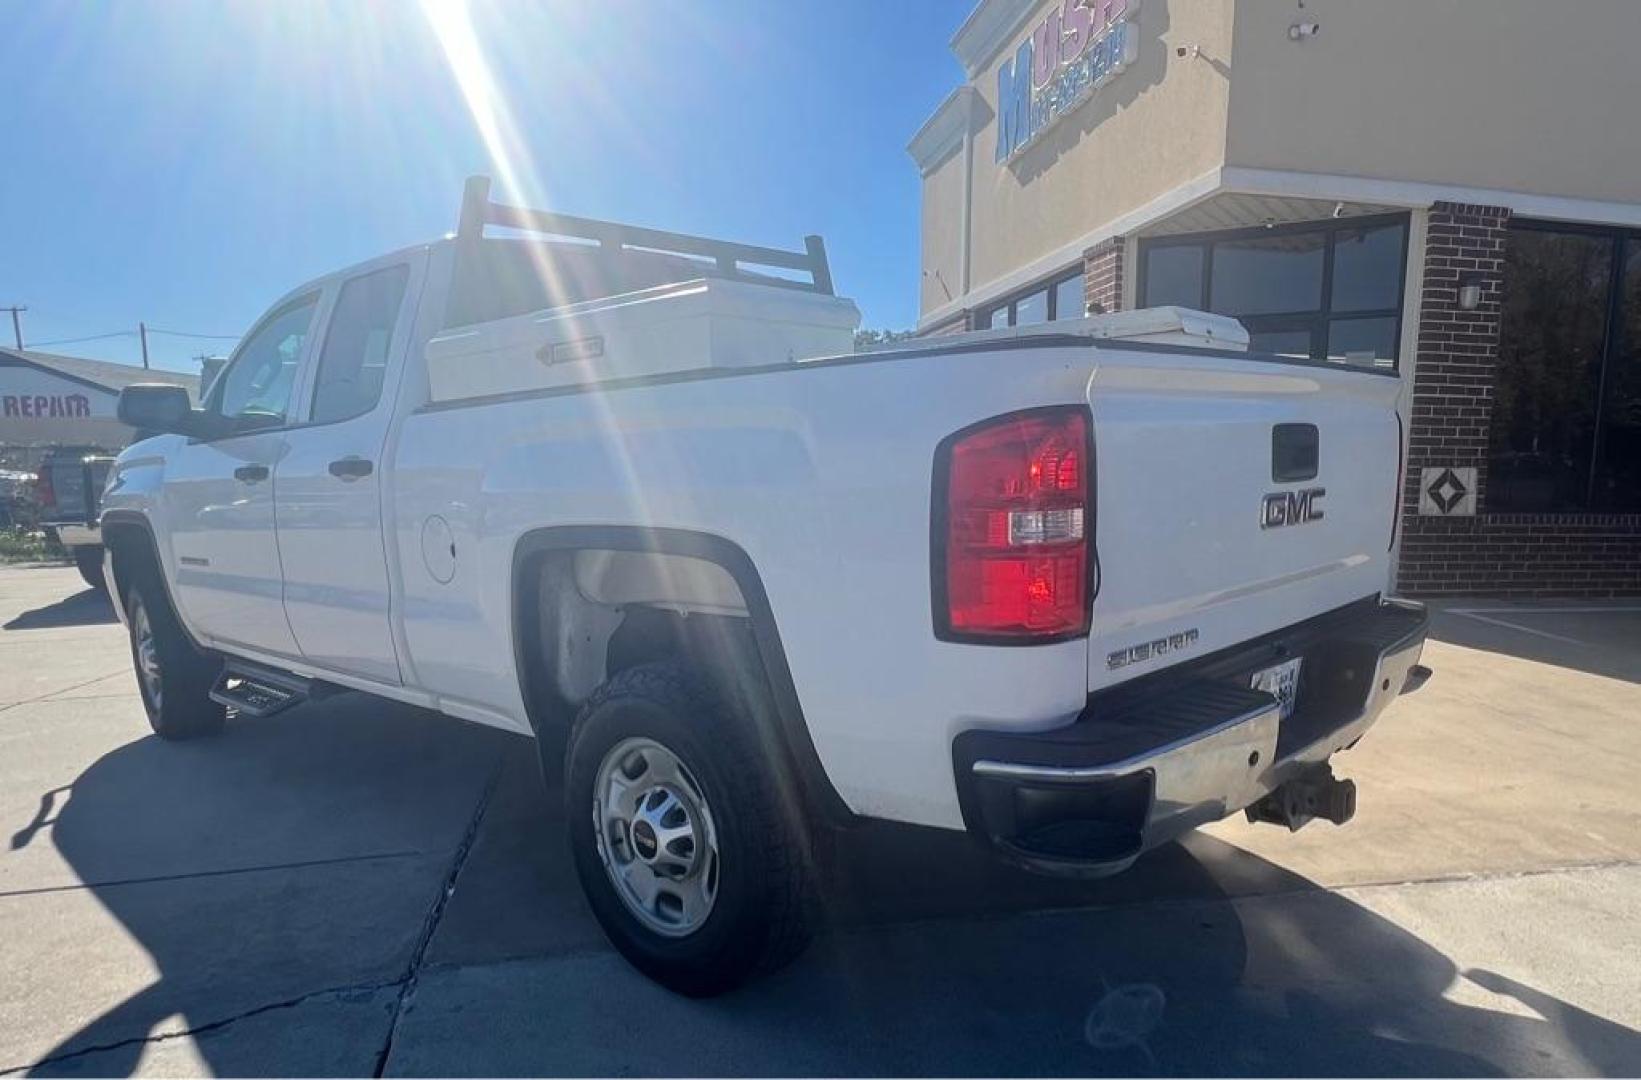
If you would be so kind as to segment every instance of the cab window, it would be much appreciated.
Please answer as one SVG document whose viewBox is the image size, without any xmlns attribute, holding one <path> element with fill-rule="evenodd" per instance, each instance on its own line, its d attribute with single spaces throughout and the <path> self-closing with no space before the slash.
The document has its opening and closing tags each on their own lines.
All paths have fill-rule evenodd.
<svg viewBox="0 0 1641 1080">
<path fill-rule="evenodd" d="M 253 421 L 260 425 L 282 424 L 287 417 L 296 375 L 318 301 L 318 292 L 292 301 L 266 319 L 246 340 L 228 367 L 213 385 L 214 411 L 229 419 Z"/>
<path fill-rule="evenodd" d="M 359 416 L 371 410 L 379 401 L 385 377 L 393 331 L 404 295 L 410 268 L 400 264 L 353 278 L 344 285 L 329 323 L 319 361 L 310 420 L 317 423 L 333 422 Z"/>
</svg>

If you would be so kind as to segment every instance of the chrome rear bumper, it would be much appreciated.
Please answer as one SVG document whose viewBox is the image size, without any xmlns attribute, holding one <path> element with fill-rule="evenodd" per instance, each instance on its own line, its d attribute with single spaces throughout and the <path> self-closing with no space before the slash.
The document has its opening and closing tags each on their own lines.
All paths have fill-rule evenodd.
<svg viewBox="0 0 1641 1080">
<path fill-rule="evenodd" d="M 1059 730 L 1025 735 L 985 731 L 964 732 L 953 744 L 960 794 L 968 826 L 1014 860 L 1045 871 L 1093 876 L 1120 871 L 1150 847 L 1246 807 L 1357 741 L 1410 682 L 1423 682 L 1414 672 L 1426 637 L 1429 617 L 1422 605 L 1396 601 L 1359 604 L 1201 662 L 1160 685 L 1095 697 L 1075 723 Z M 1248 687 L 1248 674 L 1278 657 L 1304 656 L 1297 710 L 1283 722 L 1275 697 Z"/>
</svg>

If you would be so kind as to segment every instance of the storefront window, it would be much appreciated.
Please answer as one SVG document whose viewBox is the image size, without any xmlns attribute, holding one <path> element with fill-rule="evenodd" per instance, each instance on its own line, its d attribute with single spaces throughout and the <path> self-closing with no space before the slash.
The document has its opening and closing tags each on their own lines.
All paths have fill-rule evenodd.
<svg viewBox="0 0 1641 1080">
<path fill-rule="evenodd" d="M 1041 289 L 1020 298 L 1015 303 L 1014 325 L 1029 325 L 1048 321 L 1049 295 L 1047 289 Z"/>
<path fill-rule="evenodd" d="M 1084 277 L 1080 274 L 1064 279 L 1053 287 L 1053 301 L 1056 319 L 1069 319 L 1082 317 L 1084 313 Z"/>
<path fill-rule="evenodd" d="M 1601 454 L 1596 473 L 1597 498 L 1603 506 L 1628 510 L 1641 509 L 1641 239 L 1631 237 L 1625 241 L 1620 340 L 1608 363 L 1604 393 L 1600 439 Z"/>
<path fill-rule="evenodd" d="M 1148 253 L 1145 292 L 1145 306 L 1157 307 L 1170 305 L 1201 309 L 1206 307 L 1203 291 L 1203 276 L 1205 249 L 1203 245 L 1156 246 Z"/>
<path fill-rule="evenodd" d="M 1329 324 L 1327 359 L 1336 361 L 1388 367 L 1394 365 L 1397 345 L 1398 318 L 1381 316 L 1365 318 L 1332 319 Z"/>
<path fill-rule="evenodd" d="M 1351 312 L 1396 308 L 1400 306 L 1401 274 L 1404 251 L 1404 227 L 1397 224 L 1370 229 L 1342 229 L 1335 232 L 1331 308 L 1335 312 Z"/>
<path fill-rule="evenodd" d="M 1407 226 L 1405 217 L 1395 217 L 1156 239 L 1141 246 L 1140 306 L 1178 305 L 1202 308 L 1238 318 L 1248 330 L 1254 351 L 1386 367 L 1396 366 L 1400 334 Z"/>
<path fill-rule="evenodd" d="M 1083 274 L 1080 268 L 1058 277 L 1048 283 L 1021 292 L 981 312 L 976 325 L 985 329 L 1028 325 L 1083 317 Z"/>
<path fill-rule="evenodd" d="M 1327 234 L 1304 232 L 1221 242 L 1214 246 L 1210 293 L 1211 310 L 1243 316 L 1320 310 Z"/>
<path fill-rule="evenodd" d="M 1636 362 L 1641 339 L 1641 238 L 1612 231 L 1553 229 L 1522 222 L 1511 230 L 1507 248 L 1499 355 L 1495 378 L 1487 504 L 1496 511 L 1641 510 L 1641 365 Z"/>
</svg>

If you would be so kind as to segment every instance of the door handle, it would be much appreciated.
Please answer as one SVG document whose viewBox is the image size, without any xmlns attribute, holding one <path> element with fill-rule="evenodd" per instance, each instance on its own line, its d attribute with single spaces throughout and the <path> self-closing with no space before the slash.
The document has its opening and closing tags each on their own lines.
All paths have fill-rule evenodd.
<svg viewBox="0 0 1641 1080">
<path fill-rule="evenodd" d="M 268 479 L 270 469 L 264 464 L 248 464 L 236 468 L 233 475 L 238 480 L 248 483 L 253 483 Z"/>
<path fill-rule="evenodd" d="M 370 475 L 373 470 L 373 463 L 369 460 L 354 456 L 334 460 L 329 463 L 328 470 L 332 475 L 345 481 L 353 481 Z"/>
</svg>

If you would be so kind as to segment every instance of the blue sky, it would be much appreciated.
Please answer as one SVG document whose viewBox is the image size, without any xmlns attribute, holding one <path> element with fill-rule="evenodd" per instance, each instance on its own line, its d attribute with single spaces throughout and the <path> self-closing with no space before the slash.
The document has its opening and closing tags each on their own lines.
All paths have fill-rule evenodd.
<svg viewBox="0 0 1641 1080">
<path fill-rule="evenodd" d="M 427 14 L 412 0 L 318 3 L 311 0 L 164 0 L 74 4 L 5 0 L 0 59 L 7 89 L 0 96 L 0 304 L 25 303 L 25 343 L 52 351 L 137 362 L 136 335 L 70 344 L 43 343 L 137 327 L 237 336 L 278 295 L 307 278 L 453 229 L 464 176 L 498 171 Z M 970 0 L 551 0 L 535 3 L 474 0 L 469 10 L 476 43 L 517 134 L 502 147 L 535 204 L 572 213 L 796 249 L 809 231 L 825 235 L 839 291 L 860 303 L 868 327 L 910 327 L 917 311 L 918 178 L 904 144 L 961 76 L 946 43 L 971 6 Z M 233 342 L 152 335 L 155 365 L 191 371 L 195 353 L 228 350 Z"/>
</svg>

